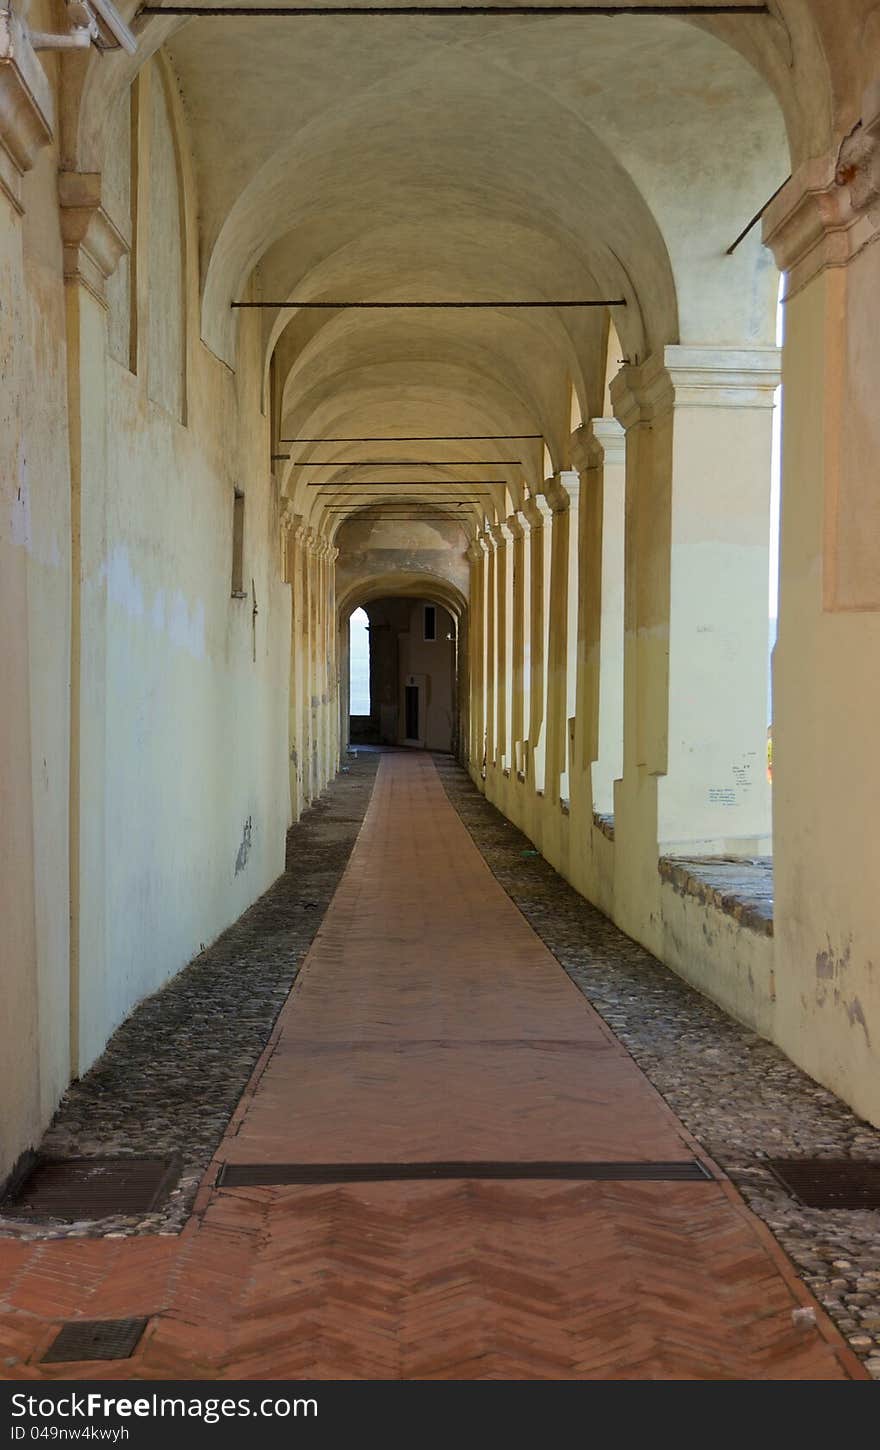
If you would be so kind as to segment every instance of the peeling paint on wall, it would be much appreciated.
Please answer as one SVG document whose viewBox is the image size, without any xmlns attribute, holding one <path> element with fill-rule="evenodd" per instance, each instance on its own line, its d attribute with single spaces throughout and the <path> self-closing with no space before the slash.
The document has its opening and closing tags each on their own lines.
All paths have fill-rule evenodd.
<svg viewBox="0 0 880 1450">
<path fill-rule="evenodd" d="M 846 948 L 840 956 L 836 957 L 829 939 L 827 950 L 817 953 L 815 970 L 817 979 L 816 1002 L 820 1008 L 832 1002 L 834 1006 L 843 1007 L 851 1027 L 861 1027 L 865 1034 L 867 1045 L 871 1041 L 865 1013 L 860 998 L 856 994 L 848 1001 L 845 996 L 844 983 L 851 964 L 852 942 L 848 943 Z"/>
<path fill-rule="evenodd" d="M 163 589 L 157 590 L 148 614 L 142 582 L 132 567 L 128 548 L 123 545 L 116 545 L 100 572 L 100 577 L 106 580 L 109 601 L 120 609 L 131 619 L 146 619 L 155 631 L 166 636 L 174 646 L 190 654 L 193 658 L 204 659 L 206 652 L 205 604 L 199 599 L 191 607 L 181 590 L 175 590 L 168 604 Z"/>
</svg>

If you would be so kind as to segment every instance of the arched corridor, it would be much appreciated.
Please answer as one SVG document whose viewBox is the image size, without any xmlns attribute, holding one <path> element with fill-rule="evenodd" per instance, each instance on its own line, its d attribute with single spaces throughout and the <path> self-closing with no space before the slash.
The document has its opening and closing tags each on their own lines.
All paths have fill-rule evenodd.
<svg viewBox="0 0 880 1450">
<path fill-rule="evenodd" d="M 0 15 L 0 588 L 3 674 L 0 934 L 3 950 L 0 1275 L 67 1261 L 73 1231 L 133 1272 L 124 1310 L 150 1316 L 144 1373 L 194 1373 L 181 1324 L 197 1323 L 210 1373 L 386 1377 L 824 1377 L 880 1374 L 880 1272 L 844 1224 L 779 1229 L 727 1150 L 655 1067 L 655 1038 L 617 1017 L 623 1001 L 658 1003 L 652 1032 L 705 1010 L 706 1052 L 764 1053 L 795 1096 L 780 1103 L 747 1074 L 728 1096 L 753 1123 L 748 1169 L 769 1192 L 763 1159 L 834 1157 L 839 1175 L 879 1157 L 880 1023 L 876 718 L 880 709 L 877 454 L 880 12 L 875 1 L 773 0 L 761 6 L 451 7 L 286 7 L 14 0 Z M 312 1271 L 334 1232 L 317 1212 L 306 1247 L 292 1247 L 320 1188 L 217 1185 L 218 1165 L 268 1163 L 571 1162 L 574 1179 L 448 1179 L 446 1185 L 347 1186 L 340 1199 L 397 1244 L 341 1292 L 368 1317 L 336 1358 L 329 1318 L 318 1357 L 260 1358 L 275 1276 Z M 71 1160 L 155 1155 L 164 1164 L 156 1209 L 17 1213 L 16 1197 L 51 1152 Z M 568 1230 L 596 1211 L 634 1276 L 656 1274 L 658 1344 L 583 1327 L 580 1277 L 626 1295 L 607 1260 L 571 1258 Z M 409 1344 L 434 1272 L 418 1204 L 430 1202 L 462 1229 L 437 1283 L 466 1261 L 481 1307 L 432 1349 Z M 663 1319 L 678 1293 L 627 1216 L 662 1201 L 657 1220 L 687 1258 L 718 1217 L 693 1337 Z M 12 1376 L 36 1374 L 50 1327 L 85 1310 L 0 1283 L 0 1335 L 10 1332 Z M 215 1229 L 240 1235 L 241 1289 L 223 1291 L 233 1328 L 211 1337 L 218 1304 L 195 1289 Z M 560 1216 L 531 1310 L 496 1280 L 557 1206 Z M 715 1161 L 704 1181 L 601 1183 L 583 1165 L 684 1161 Z M 734 1300 L 718 1286 L 740 1254 L 779 1299 L 760 1345 L 747 1266 Z M 837 1233 L 854 1276 L 840 1297 L 813 1264 Z M 184 1287 L 137 1298 L 154 1255 Z M 394 1282 L 394 1329 L 367 1324 L 379 1285 Z M 880 1198 L 860 1189 L 859 1232 L 880 1229 Z M 767 655 L 772 648 L 772 761 L 769 757 Z M 686 1029 L 663 1052 L 689 1063 Z"/>
</svg>

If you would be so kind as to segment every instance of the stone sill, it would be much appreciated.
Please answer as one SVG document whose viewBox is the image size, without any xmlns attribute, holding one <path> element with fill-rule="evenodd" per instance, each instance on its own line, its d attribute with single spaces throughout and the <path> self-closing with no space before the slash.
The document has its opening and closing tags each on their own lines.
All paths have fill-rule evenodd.
<svg viewBox="0 0 880 1450">
<path fill-rule="evenodd" d="M 611 842 L 615 841 L 615 833 L 614 816 L 595 812 L 593 814 L 593 824 L 596 829 Z"/>
<path fill-rule="evenodd" d="M 682 895 L 688 895 L 730 916 L 745 928 L 767 936 L 773 936 L 773 866 L 771 858 L 753 858 L 707 857 L 695 858 L 661 857 L 657 865 L 660 876 Z"/>
</svg>

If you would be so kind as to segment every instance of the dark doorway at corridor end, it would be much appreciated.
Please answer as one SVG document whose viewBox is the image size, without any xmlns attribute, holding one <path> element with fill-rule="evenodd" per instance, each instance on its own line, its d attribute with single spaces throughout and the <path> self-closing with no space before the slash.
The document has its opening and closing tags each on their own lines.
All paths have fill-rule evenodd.
<svg viewBox="0 0 880 1450">
<path fill-rule="evenodd" d="M 352 613 L 349 623 L 349 689 L 350 693 L 349 736 L 352 745 L 363 743 L 406 746 L 444 752 L 453 751 L 456 732 L 457 687 L 456 674 L 456 624 L 450 613 L 440 605 L 423 598 L 393 597 L 375 600 Z"/>
</svg>

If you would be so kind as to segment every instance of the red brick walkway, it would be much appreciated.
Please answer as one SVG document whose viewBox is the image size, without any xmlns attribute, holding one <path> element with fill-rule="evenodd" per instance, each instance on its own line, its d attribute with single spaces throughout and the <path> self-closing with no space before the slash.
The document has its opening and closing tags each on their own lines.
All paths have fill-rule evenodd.
<svg viewBox="0 0 880 1450">
<path fill-rule="evenodd" d="M 338 891 L 200 1194 L 196 1215 L 180 1238 L 0 1244 L 0 1372 L 8 1377 L 233 1378 L 863 1378 L 866 1374 L 794 1274 L 778 1247 L 727 1183 L 493 1182 L 487 1180 L 225 1190 L 212 1188 L 218 1162 L 312 1162 L 444 1160 L 683 1160 L 699 1150 L 490 875 L 425 755 L 383 757 L 365 825 Z M 151 1324 L 134 1358 L 117 1364 L 41 1367 L 37 1361 L 63 1319 L 151 1314 Z"/>
</svg>

